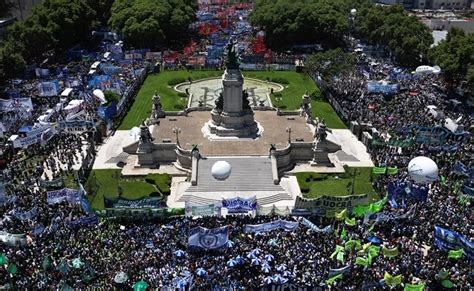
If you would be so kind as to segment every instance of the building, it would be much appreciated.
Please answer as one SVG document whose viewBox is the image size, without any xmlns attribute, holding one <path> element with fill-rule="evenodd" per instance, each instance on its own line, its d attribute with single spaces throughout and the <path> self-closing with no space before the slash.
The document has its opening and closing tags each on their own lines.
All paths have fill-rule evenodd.
<svg viewBox="0 0 474 291">
<path fill-rule="evenodd" d="M 403 5 L 405 9 L 418 9 L 441 10 L 455 10 L 470 9 L 472 2 L 472 0 L 374 0 L 375 3 L 379 3 L 388 5 L 392 5 L 399 4 Z"/>
<path fill-rule="evenodd" d="M 447 18 L 438 17 L 434 18 L 426 18 L 421 21 L 426 25 L 432 30 L 447 31 L 454 27 L 459 28 L 463 30 L 467 33 L 474 33 L 474 19 L 470 19 L 454 18 L 451 17 Z"/>
<path fill-rule="evenodd" d="M 16 17 L 16 19 L 22 21 L 27 19 L 31 14 L 34 6 L 38 4 L 43 2 L 45 0 L 6 0 L 6 1 L 11 3 L 14 5 L 10 12 L 10 13 L 12 17 Z"/>
<path fill-rule="evenodd" d="M 0 19 L 0 41 L 4 37 L 7 31 L 8 26 L 9 26 L 15 22 L 16 20 L 16 18 L 15 17 L 12 17 L 8 18 Z"/>
</svg>

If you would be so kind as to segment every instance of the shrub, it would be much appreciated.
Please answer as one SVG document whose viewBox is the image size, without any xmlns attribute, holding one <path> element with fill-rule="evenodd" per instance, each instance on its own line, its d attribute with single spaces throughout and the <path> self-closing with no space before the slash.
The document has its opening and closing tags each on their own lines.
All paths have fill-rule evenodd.
<svg viewBox="0 0 474 291">
<path fill-rule="evenodd" d="M 276 92 L 272 94 L 274 95 L 272 96 L 277 97 L 282 97 L 282 93 L 278 92 Z"/>
<path fill-rule="evenodd" d="M 168 85 L 170 86 L 174 86 L 179 84 L 182 83 L 186 82 L 186 79 L 184 78 L 173 78 L 168 81 Z"/>
<path fill-rule="evenodd" d="M 271 81 L 275 83 L 283 84 L 284 85 L 288 85 L 289 83 L 289 81 L 287 79 L 279 77 L 275 77 L 274 79 L 273 77 Z"/>
<path fill-rule="evenodd" d="M 180 92 L 178 94 L 179 97 L 188 97 L 188 95 L 186 93 Z"/>
<path fill-rule="evenodd" d="M 110 91 L 105 91 L 104 94 L 105 98 L 107 102 L 105 105 L 106 106 L 107 106 L 114 102 L 119 102 L 120 100 L 120 95 L 117 94 L 117 93 Z"/>
<path fill-rule="evenodd" d="M 309 190 L 309 186 L 305 186 L 307 185 L 303 186 L 300 188 L 302 193 L 309 193 L 310 189 Z"/>
<path fill-rule="evenodd" d="M 286 105 L 282 105 L 278 107 L 281 109 L 287 109 L 287 106 Z"/>
</svg>

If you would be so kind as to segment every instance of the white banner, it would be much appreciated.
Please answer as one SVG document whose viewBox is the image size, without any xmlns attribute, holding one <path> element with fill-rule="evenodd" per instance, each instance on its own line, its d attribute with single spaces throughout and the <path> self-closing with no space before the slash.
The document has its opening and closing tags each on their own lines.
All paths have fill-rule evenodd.
<svg viewBox="0 0 474 291">
<path fill-rule="evenodd" d="M 222 209 L 221 205 L 213 204 L 206 205 L 202 206 L 196 206 L 186 201 L 185 206 L 185 215 L 189 217 L 202 216 L 220 216 L 221 214 L 221 209 Z"/>
<path fill-rule="evenodd" d="M 42 82 L 37 85 L 38 94 L 39 96 L 44 97 L 49 97 L 58 95 L 58 89 L 55 82 Z"/>
<path fill-rule="evenodd" d="M 14 99 L 10 99 L 6 100 L 4 99 L 0 99 L 0 112 L 21 111 L 25 111 L 34 109 L 33 108 L 32 102 L 31 98 L 18 98 Z"/>
<path fill-rule="evenodd" d="M 56 129 L 53 127 L 49 126 L 45 126 L 40 128 L 31 130 L 31 131 L 26 134 L 26 137 L 20 138 L 13 140 L 13 144 L 14 148 L 25 148 L 31 145 L 39 143 L 44 144 L 50 140 L 56 133 Z"/>
</svg>

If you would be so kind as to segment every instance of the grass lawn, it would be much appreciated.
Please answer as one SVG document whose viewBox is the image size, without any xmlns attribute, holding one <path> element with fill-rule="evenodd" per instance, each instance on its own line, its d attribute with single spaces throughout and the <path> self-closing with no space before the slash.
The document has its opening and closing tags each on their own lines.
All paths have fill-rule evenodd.
<svg viewBox="0 0 474 291">
<path fill-rule="evenodd" d="M 137 95 L 132 106 L 119 127 L 119 130 L 127 130 L 139 125 L 148 117 L 150 116 L 152 107 L 152 97 L 155 91 L 160 95 L 163 108 L 166 111 L 179 111 L 187 107 L 187 98 L 180 97 L 174 89 L 174 86 L 169 86 L 168 82 L 172 80 L 181 78 L 186 80 L 190 77 L 195 80 L 211 77 L 221 76 L 222 72 L 213 70 L 207 71 L 192 71 L 180 70 L 178 71 L 163 71 L 157 74 L 150 74 L 145 81 Z"/>
<path fill-rule="evenodd" d="M 165 111 L 178 111 L 184 109 L 187 104 L 187 98 L 180 97 L 173 86 L 167 85 L 169 81 L 180 79 L 186 80 L 190 77 L 194 80 L 211 77 L 217 77 L 222 75 L 222 71 L 213 70 L 205 71 L 196 70 L 192 71 L 178 70 L 180 71 L 163 71 L 158 74 L 152 74 L 148 76 L 136 97 L 134 102 L 118 129 L 121 130 L 127 130 L 137 126 L 151 114 L 152 101 L 151 98 L 156 90 L 161 97 L 162 105 Z M 320 95 L 319 90 L 313 81 L 307 75 L 294 72 L 295 71 L 243 71 L 244 77 L 254 78 L 264 80 L 273 80 L 277 81 L 283 79 L 289 82 L 284 85 L 285 89 L 277 94 L 281 94 L 282 101 L 278 102 L 274 98 L 278 96 L 272 96 L 272 104 L 285 110 L 296 110 L 300 108 L 301 98 L 306 91 L 310 94 Z M 339 118 L 330 104 L 322 99 L 312 100 L 312 109 L 314 117 L 324 118 L 329 128 L 347 128 Z"/>
<path fill-rule="evenodd" d="M 374 190 L 371 183 L 371 178 L 372 168 L 348 168 L 344 174 L 331 174 L 309 173 L 297 173 L 296 176 L 301 189 L 302 193 L 305 198 L 317 198 L 323 195 L 336 196 L 344 196 L 351 195 L 352 189 L 353 187 L 353 194 L 362 194 L 366 193 L 369 195 L 369 199 L 374 200 L 379 199 L 379 195 Z M 353 173 L 356 169 L 356 175 L 354 180 Z M 354 185 L 352 186 L 352 181 L 354 181 Z"/>
<path fill-rule="evenodd" d="M 89 194 L 89 201 L 93 209 L 104 209 L 104 197 L 113 199 L 118 197 L 118 186 L 122 187 L 122 197 L 131 200 L 139 199 L 150 196 L 150 194 L 160 191 L 165 194 L 169 194 L 169 187 L 171 183 L 170 177 L 165 174 L 161 175 L 157 174 L 153 174 L 146 177 L 142 177 L 126 178 L 120 177 L 121 169 L 107 169 L 105 170 L 93 170 L 90 175 L 84 187 Z M 157 187 L 146 181 L 149 177 L 156 182 Z"/>
</svg>

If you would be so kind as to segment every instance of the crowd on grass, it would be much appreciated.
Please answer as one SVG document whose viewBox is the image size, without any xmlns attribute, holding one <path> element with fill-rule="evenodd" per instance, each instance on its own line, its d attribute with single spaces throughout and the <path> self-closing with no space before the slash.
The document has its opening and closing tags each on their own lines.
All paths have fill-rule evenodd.
<svg viewBox="0 0 474 291">
<path fill-rule="evenodd" d="M 376 166 L 398 167 L 399 173 L 394 176 L 374 176 L 374 187 L 382 194 L 386 192 L 387 185 L 394 180 L 409 181 L 406 168 L 409 161 L 416 156 L 428 156 L 436 162 L 444 179 L 430 184 L 428 199 L 424 201 L 407 201 L 407 207 L 394 209 L 387 203 L 381 212 L 401 215 L 416 204 L 415 214 L 402 220 L 389 220 L 374 224 L 366 222 L 363 216 L 356 219 L 355 225 L 325 217 L 307 217 L 310 221 L 321 228 L 331 225 L 332 231 L 328 233 L 315 231 L 303 225 L 301 217 L 257 216 L 242 215 L 222 217 L 206 217 L 193 219 L 182 217 L 164 218 L 158 221 L 122 221 L 102 219 L 97 223 L 72 226 L 66 223 L 84 215 L 84 209 L 78 202 L 47 203 L 47 190 L 41 186 L 41 180 L 50 180 L 71 174 L 73 167 L 84 159 L 82 148 L 85 138 L 74 134 L 59 133 L 44 146 L 34 145 L 14 156 L 1 175 L 7 195 L 2 198 L 0 209 L 0 227 L 2 238 L 9 234 L 25 234 L 24 241 L 12 244 L 5 240 L 0 246 L 0 284 L 13 289 L 98 288 L 132 288 L 134 283 L 143 280 L 152 288 L 198 287 L 207 290 L 214 286 L 229 286 L 253 289 L 272 284 L 290 283 L 298 285 L 326 288 L 330 285 L 339 290 L 375 290 L 390 289 L 384 281 L 385 273 L 402 276 L 403 284 L 424 284 L 429 291 L 445 288 L 447 279 L 456 290 L 471 290 L 473 281 L 472 264 L 466 256 L 456 259 L 448 258 L 447 252 L 439 249 L 434 242 L 434 225 L 457 231 L 471 240 L 473 236 L 471 198 L 459 192 L 459 185 L 466 179 L 452 172 L 455 161 L 461 162 L 470 169 L 472 164 L 473 146 L 468 136 L 461 140 L 446 140 L 444 145 L 456 145 L 456 150 L 433 151 L 431 145 L 422 142 L 403 147 L 384 145 L 370 146 L 368 150 Z M 444 118 L 437 117 L 427 109 L 426 105 L 433 105 L 447 117 L 458 120 L 459 130 L 469 130 L 473 119 L 469 108 L 453 105 L 443 88 L 442 76 L 436 75 L 424 75 L 408 80 L 398 80 L 400 91 L 393 94 L 371 93 L 367 90 L 367 71 L 371 80 L 386 80 L 394 67 L 386 60 L 360 56 L 358 68 L 331 79 L 328 86 L 332 95 L 350 115 L 350 120 L 371 124 L 377 130 L 381 139 L 405 138 L 414 132 L 399 131 L 412 125 L 429 126 L 443 125 Z M 209 228 L 228 226 L 230 243 L 222 250 L 188 251 L 188 230 L 198 226 Z M 369 265 L 355 264 L 361 249 L 345 249 L 343 257 L 333 255 L 338 246 L 342 246 L 350 240 L 366 244 L 370 237 L 378 239 L 374 244 L 390 249 L 397 248 L 400 254 L 389 258 L 380 253 L 374 257 Z M 277 219 L 301 222 L 295 231 L 276 230 L 260 233 L 244 233 L 245 225 L 269 222 Z M 342 270 L 342 277 L 331 281 L 335 270 Z M 51 99 L 51 103 L 45 102 L 43 109 L 54 105 L 58 100 Z M 131 76 L 124 75 L 125 81 Z"/>
</svg>

